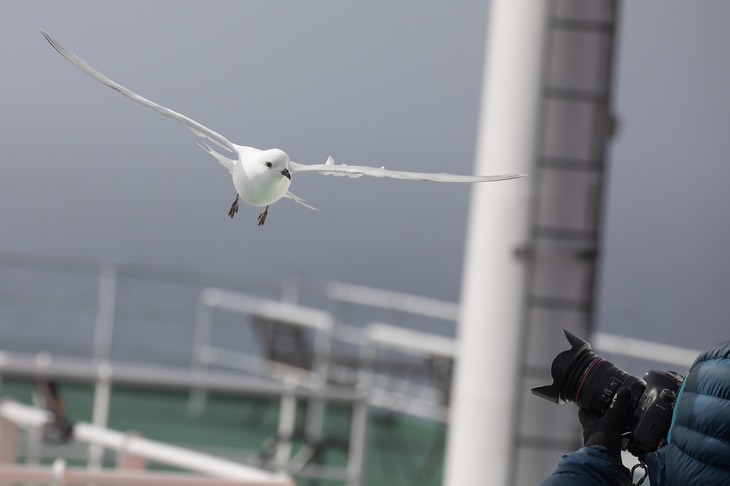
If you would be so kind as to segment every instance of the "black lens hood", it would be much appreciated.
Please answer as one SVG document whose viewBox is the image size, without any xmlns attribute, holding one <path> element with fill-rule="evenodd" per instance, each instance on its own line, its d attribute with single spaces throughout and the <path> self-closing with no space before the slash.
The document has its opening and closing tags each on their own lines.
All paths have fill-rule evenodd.
<svg viewBox="0 0 730 486">
<path fill-rule="evenodd" d="M 566 402 L 562 392 L 568 371 L 574 361 L 586 351 L 590 351 L 591 347 L 589 343 L 566 330 L 563 330 L 568 341 L 571 345 L 571 349 L 562 352 L 557 355 L 553 361 L 551 367 L 551 373 L 553 380 L 553 384 L 536 387 L 531 390 L 533 394 L 540 397 L 555 403 L 562 403 Z"/>
</svg>

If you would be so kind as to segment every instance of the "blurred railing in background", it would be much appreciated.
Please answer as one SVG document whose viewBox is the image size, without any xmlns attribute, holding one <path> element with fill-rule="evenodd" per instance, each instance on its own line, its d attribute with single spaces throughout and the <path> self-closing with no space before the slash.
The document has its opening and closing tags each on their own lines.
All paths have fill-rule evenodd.
<svg viewBox="0 0 730 486">
<path fill-rule="evenodd" d="M 447 422 L 453 366 L 459 355 L 455 337 L 459 311 L 458 303 L 338 282 L 314 282 L 292 277 L 276 278 L 107 261 L 0 253 L 0 376 L 30 379 L 43 378 L 91 384 L 94 389 L 92 420 L 94 427 L 107 427 L 112 387 L 122 385 L 182 390 L 189 394 L 188 410 L 193 417 L 205 412 L 207 393 L 222 392 L 242 395 L 275 397 L 279 399 L 278 442 L 274 462 L 280 470 L 300 473 L 311 452 L 303 448 L 294 454 L 291 445 L 298 400 L 306 402 L 306 434 L 309 439 L 321 438 L 326 404 L 335 400 L 352 405 L 348 460 L 344 470 L 311 470 L 308 477 L 337 478 L 353 486 L 360 484 L 365 455 L 369 405 L 438 423 Z M 599 333 L 589 337 L 596 352 L 639 377 L 654 364 L 686 371 L 698 351 Z M 87 464 L 97 468 L 102 462 L 102 447 L 91 445 Z"/>
</svg>

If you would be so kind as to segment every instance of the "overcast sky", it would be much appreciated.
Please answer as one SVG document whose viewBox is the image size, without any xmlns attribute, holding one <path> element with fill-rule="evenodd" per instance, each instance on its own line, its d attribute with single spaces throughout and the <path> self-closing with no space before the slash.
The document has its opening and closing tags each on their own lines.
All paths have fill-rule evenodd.
<svg viewBox="0 0 730 486">
<path fill-rule="evenodd" d="M 81 73 L 55 53 L 39 33 L 42 28 L 109 77 L 151 99 L 187 115 L 240 144 L 284 149 L 297 162 L 320 163 L 330 154 L 339 162 L 421 171 L 472 172 L 488 3 L 463 0 L 444 2 L 403 1 L 333 2 L 250 1 L 4 2 L 0 23 L 0 51 L 4 63 L 0 96 L 0 250 L 103 257 L 272 275 L 294 274 L 305 278 L 332 279 L 454 300 L 459 298 L 469 186 L 299 175 L 291 190 L 321 210 L 312 211 L 285 200 L 272 205 L 265 228 L 255 226 L 259 209 L 243 205 L 235 220 L 225 216 L 235 194 L 227 172 L 196 146 L 197 138 L 182 126 L 133 103 Z M 686 3 L 682 1 L 623 2 L 616 79 L 616 109 L 622 124 L 610 154 L 607 219 L 600 287 L 599 326 L 602 330 L 699 348 L 729 337 L 730 291 L 730 190 L 730 112 L 729 3 L 720 0 Z"/>
</svg>

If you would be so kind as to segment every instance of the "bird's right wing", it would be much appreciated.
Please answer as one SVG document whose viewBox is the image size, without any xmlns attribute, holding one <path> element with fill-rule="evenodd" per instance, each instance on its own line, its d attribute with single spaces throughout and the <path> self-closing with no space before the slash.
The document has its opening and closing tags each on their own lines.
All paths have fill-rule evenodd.
<svg viewBox="0 0 730 486">
<path fill-rule="evenodd" d="M 81 70 L 93 78 L 129 98 L 161 114 L 171 118 L 185 125 L 196 134 L 209 139 L 224 148 L 234 153 L 237 153 L 236 146 L 221 135 L 199 123 L 183 115 L 172 110 L 157 104 L 141 96 L 126 88 L 98 72 L 87 63 L 73 53 L 69 51 L 44 31 L 41 31 L 48 42 L 65 58 Z"/>
<path fill-rule="evenodd" d="M 305 172 L 316 172 L 325 175 L 345 176 L 355 178 L 363 175 L 372 177 L 419 181 L 444 182 L 471 183 L 500 181 L 525 177 L 525 174 L 509 174 L 484 176 L 480 175 L 458 175 L 446 173 L 432 173 L 397 171 L 374 167 L 340 164 L 335 164 L 331 156 L 324 164 L 314 164 L 310 165 L 302 164 L 291 161 L 289 168 L 292 173 Z"/>
</svg>

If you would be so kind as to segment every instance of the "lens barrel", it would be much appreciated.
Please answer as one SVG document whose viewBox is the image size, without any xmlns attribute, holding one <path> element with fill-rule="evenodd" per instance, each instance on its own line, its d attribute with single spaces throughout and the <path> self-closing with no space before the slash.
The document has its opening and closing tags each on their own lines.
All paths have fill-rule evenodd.
<svg viewBox="0 0 730 486">
<path fill-rule="evenodd" d="M 596 355 L 591 349 L 590 344 L 567 331 L 564 331 L 571 348 L 558 354 L 552 363 L 551 370 L 553 384 L 533 388 L 532 393 L 543 398 L 556 403 L 572 402 L 585 410 L 602 416 L 609 406 L 613 396 L 620 387 L 630 388 L 634 402 L 641 396 L 646 386 L 643 381 L 625 372 L 610 362 Z"/>
</svg>

